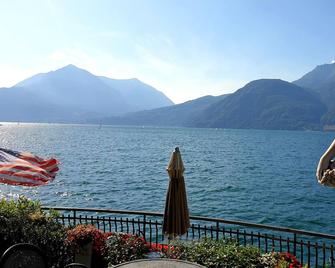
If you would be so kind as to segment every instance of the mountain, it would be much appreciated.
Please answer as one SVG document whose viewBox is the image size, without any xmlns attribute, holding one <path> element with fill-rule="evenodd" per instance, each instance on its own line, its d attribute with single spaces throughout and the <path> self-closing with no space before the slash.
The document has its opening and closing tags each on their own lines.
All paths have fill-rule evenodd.
<svg viewBox="0 0 335 268">
<path fill-rule="evenodd" d="M 59 105 L 73 108 L 74 110 L 83 109 L 93 113 L 95 112 L 103 114 L 108 113 L 113 114 L 126 112 L 130 109 L 129 106 L 118 91 L 109 87 L 97 77 L 85 70 L 80 69 L 73 65 L 69 65 L 58 70 L 36 75 L 21 82 L 14 86 L 17 88 L 22 88 L 21 90 L 28 93 L 38 95 L 40 99 L 44 102 L 50 103 L 54 105 Z"/>
<path fill-rule="evenodd" d="M 103 77 L 99 77 L 105 84 L 112 88 L 117 90 L 119 94 L 123 97 L 132 108 L 135 111 L 150 109 L 153 109 L 159 107 L 169 106 L 175 104 L 169 99 L 161 92 L 149 85 L 145 84 L 137 79 L 113 79 L 101 76 Z"/>
<path fill-rule="evenodd" d="M 0 107 L 0 120 L 5 121 L 57 122 L 78 122 L 86 120 L 89 118 L 118 115 L 143 109 L 149 109 L 174 104 L 164 94 L 136 79 L 122 80 L 115 80 L 104 77 L 96 76 L 85 70 L 79 68 L 73 65 L 69 65 L 60 69 L 46 73 L 37 74 L 17 84 L 11 88 L 4 88 L 0 89 L 0 99 L 2 104 Z M 15 112 L 10 109 L 10 107 L 15 107 Z"/>
<path fill-rule="evenodd" d="M 214 103 L 221 100 L 225 98 L 229 94 L 216 97 L 212 96 L 206 96 L 180 104 L 175 105 L 156 109 L 143 111 L 127 114 L 122 116 L 106 118 L 96 121 L 95 122 L 103 123 L 107 124 L 128 125 L 137 125 L 144 126 L 142 125 L 161 126 L 170 126 L 177 127 L 192 126 L 190 122 L 195 118 L 201 115 L 204 110 Z"/>
<path fill-rule="evenodd" d="M 325 113 L 326 109 L 325 105 L 312 93 L 307 90 L 288 82 L 277 79 L 263 79 L 250 82 L 245 86 L 234 93 L 217 97 L 209 96 L 201 98 L 181 104 L 169 107 L 139 112 L 103 120 L 102 122 L 113 124 L 144 125 L 171 126 L 196 127 L 233 128 L 278 129 L 321 129 L 320 118 Z"/>
<path fill-rule="evenodd" d="M 331 84 L 335 85 L 335 63 L 331 63 L 333 64 L 327 64 L 319 65 L 311 71 L 304 75 L 299 79 L 293 82 L 293 83 L 306 88 L 312 89 L 318 92 L 321 92 L 321 89 Z"/>
<path fill-rule="evenodd" d="M 299 79 L 291 83 L 277 79 L 263 79 L 252 81 L 233 93 L 216 97 L 208 96 L 175 105 L 162 93 L 136 79 L 114 79 L 94 75 L 87 71 L 72 65 L 67 66 L 55 71 L 39 74 L 25 80 L 10 88 L 0 88 L 0 121 L 60 122 L 88 122 L 129 125 L 138 125 L 229 128 L 282 129 L 302 130 L 307 129 L 320 129 L 326 124 L 335 125 L 335 64 L 326 64 L 319 66 Z"/>
<path fill-rule="evenodd" d="M 326 110 L 325 105 L 310 92 L 298 86 L 282 80 L 276 79 L 260 79 L 249 83 L 226 98 L 208 107 L 201 116 L 193 120 L 192 125 L 198 127 L 242 128 L 267 129 L 320 129 L 320 118 Z"/>
<path fill-rule="evenodd" d="M 323 102 L 327 105 L 327 112 L 323 116 L 321 121 L 325 124 L 335 124 L 335 67 L 335 63 L 331 64 L 325 64 L 317 66 L 317 67 L 303 76 L 299 79 L 293 82 L 293 83 L 297 85 L 305 88 L 316 94 L 320 99 Z"/>
<path fill-rule="evenodd" d="M 0 121 L 4 121 L 41 122 L 64 122 L 64 118 L 66 118 L 70 121 L 76 118 L 70 118 L 72 110 L 70 110 L 60 105 L 57 105 L 42 101 L 42 99 L 36 94 L 27 92 L 18 87 L 13 87 L 11 88 L 0 88 L 0 99 L 1 103 L 0 108 Z M 77 112 L 83 112 L 82 110 Z"/>
</svg>

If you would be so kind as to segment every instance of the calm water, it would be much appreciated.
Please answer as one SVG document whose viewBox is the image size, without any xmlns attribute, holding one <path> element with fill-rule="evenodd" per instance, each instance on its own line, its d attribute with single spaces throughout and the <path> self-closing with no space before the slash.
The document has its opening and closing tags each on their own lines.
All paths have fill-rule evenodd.
<svg viewBox="0 0 335 268">
<path fill-rule="evenodd" d="M 91 207 L 137 210 L 162 211 L 164 206 L 168 177 L 165 170 L 171 153 L 175 146 L 179 146 L 186 169 L 185 174 L 189 205 L 191 214 L 226 218 L 333 233 L 335 224 L 335 189 L 320 186 L 315 179 L 315 171 L 318 159 L 334 138 L 334 133 L 285 131 L 168 128 L 147 128 L 75 125 L 35 124 L 3 124 L 0 128 L 0 147 L 29 151 L 45 157 L 55 157 L 61 161 L 61 169 L 55 181 L 48 185 L 38 188 L 17 187 L 0 185 L 1 197 L 15 198 L 22 193 L 33 199 L 40 199 L 44 205 Z"/>
</svg>

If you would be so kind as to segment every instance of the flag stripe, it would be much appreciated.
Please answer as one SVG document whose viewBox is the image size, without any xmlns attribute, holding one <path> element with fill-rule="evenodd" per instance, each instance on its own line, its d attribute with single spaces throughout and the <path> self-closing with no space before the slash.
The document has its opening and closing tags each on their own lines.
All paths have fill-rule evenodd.
<svg viewBox="0 0 335 268">
<path fill-rule="evenodd" d="M 26 181 L 14 180 L 2 178 L 0 176 L 0 183 L 3 183 L 16 186 L 20 185 L 21 186 L 29 186 L 31 187 L 44 185 L 42 184 L 35 183 L 28 181 Z"/>
<path fill-rule="evenodd" d="M 51 165 L 58 164 L 58 161 L 56 159 L 52 159 L 43 161 L 38 161 L 40 162 L 35 161 L 30 158 L 29 159 L 23 158 L 22 158 L 19 160 L 24 161 L 33 165 L 34 165 L 38 166 L 42 168 L 46 168 Z"/>
<path fill-rule="evenodd" d="M 31 163 L 40 165 L 43 164 L 47 161 L 50 161 L 48 160 L 41 160 L 28 156 L 21 156 L 20 158 L 26 161 L 31 162 Z"/>
<path fill-rule="evenodd" d="M 10 176 L 5 174 L 0 174 L 0 181 L 6 181 L 11 182 L 12 185 L 19 185 L 23 183 L 27 184 L 36 185 L 41 185 L 45 184 L 44 182 L 37 180 L 32 180 L 27 178 L 21 177 Z"/>
<path fill-rule="evenodd" d="M 8 178 L 10 177 L 14 179 L 20 179 L 18 178 L 26 179 L 34 181 L 39 181 L 47 183 L 50 179 L 51 178 L 44 178 L 40 176 L 35 175 L 27 174 L 23 172 L 17 172 L 5 171 L 1 171 L 1 176 L 3 176 L 3 175 Z"/>
<path fill-rule="evenodd" d="M 22 163 L 11 164 L 11 163 L 4 164 L 2 165 L 0 161 L 0 167 L 9 167 L 15 165 L 19 168 L 23 170 L 26 169 L 32 169 L 36 171 L 37 172 L 43 172 L 47 174 L 52 170 L 56 168 L 58 168 L 58 163 L 51 165 L 46 168 L 41 167 L 32 165 L 32 164 L 24 162 Z"/>
<path fill-rule="evenodd" d="M 14 169 L 5 169 L 1 168 L 0 170 L 0 174 L 4 174 L 8 175 L 21 177 L 30 179 L 35 180 L 41 180 L 48 181 L 50 176 L 45 176 L 42 174 L 33 172 L 25 171 Z"/>
<path fill-rule="evenodd" d="M 29 165 L 25 165 L 11 164 L 7 164 L 3 165 L 0 161 L 0 169 L 15 169 L 23 171 L 29 171 L 37 173 L 40 173 L 48 177 L 50 172 L 48 172 L 38 167 L 36 167 Z"/>
</svg>

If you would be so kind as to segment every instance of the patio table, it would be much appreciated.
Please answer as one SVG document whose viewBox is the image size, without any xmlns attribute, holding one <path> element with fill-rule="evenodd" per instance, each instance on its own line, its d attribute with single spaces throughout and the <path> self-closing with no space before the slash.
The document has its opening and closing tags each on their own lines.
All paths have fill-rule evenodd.
<svg viewBox="0 0 335 268">
<path fill-rule="evenodd" d="M 124 263 L 114 266 L 109 266 L 115 268 L 121 267 L 119 268 L 207 268 L 204 266 L 202 266 L 196 263 L 193 263 L 185 261 L 169 259 L 145 259 L 141 260 L 138 260 Z"/>
</svg>

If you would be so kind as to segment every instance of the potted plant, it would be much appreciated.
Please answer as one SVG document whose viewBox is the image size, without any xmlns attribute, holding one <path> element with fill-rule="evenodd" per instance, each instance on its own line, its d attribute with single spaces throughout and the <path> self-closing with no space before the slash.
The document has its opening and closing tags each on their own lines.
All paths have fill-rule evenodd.
<svg viewBox="0 0 335 268">
<path fill-rule="evenodd" d="M 92 225 L 78 225 L 68 231 L 67 242 L 70 247 L 74 250 L 75 258 L 75 262 L 84 264 L 89 267 L 106 267 L 107 263 L 105 259 L 106 251 L 106 237 L 104 233 Z"/>
<path fill-rule="evenodd" d="M 144 239 L 136 235 L 121 233 L 113 233 L 108 236 L 107 242 L 107 257 L 110 265 L 116 265 L 125 262 L 146 258 L 149 252 L 149 248 Z"/>
</svg>

